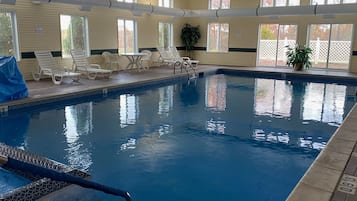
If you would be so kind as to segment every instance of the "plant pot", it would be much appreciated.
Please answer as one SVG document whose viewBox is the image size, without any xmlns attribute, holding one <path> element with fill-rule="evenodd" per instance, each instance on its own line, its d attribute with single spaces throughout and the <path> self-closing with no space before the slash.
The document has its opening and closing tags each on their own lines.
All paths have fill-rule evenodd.
<svg viewBox="0 0 357 201">
<path fill-rule="evenodd" d="M 293 67 L 295 71 L 302 71 L 304 66 L 304 64 L 302 63 L 296 63 L 298 64 L 294 64 Z"/>
</svg>

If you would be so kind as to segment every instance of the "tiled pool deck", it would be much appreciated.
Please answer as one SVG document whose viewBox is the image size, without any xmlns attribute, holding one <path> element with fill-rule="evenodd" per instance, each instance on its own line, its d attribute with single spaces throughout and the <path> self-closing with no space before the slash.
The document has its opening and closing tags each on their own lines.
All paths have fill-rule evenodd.
<svg viewBox="0 0 357 201">
<path fill-rule="evenodd" d="M 357 201 L 357 149 L 356 145 L 357 139 L 357 108 L 355 105 L 341 126 L 332 137 L 326 146 L 287 199 L 289 201 Z M 175 77 L 182 77 L 186 73 L 179 73 L 173 74 L 173 70 L 166 67 L 155 67 L 148 70 L 139 72 L 135 71 L 122 71 L 114 73 L 110 79 L 90 80 L 82 78 L 79 83 L 66 83 L 59 85 L 54 85 L 51 80 L 47 79 L 38 82 L 32 81 L 27 82 L 29 90 L 29 97 L 24 99 L 4 103 L 0 105 L 3 116 L 5 111 L 25 106 L 30 106 L 73 97 L 80 95 L 109 91 L 113 89 L 123 88 L 136 85 L 144 85 L 156 80 L 169 80 Z M 341 71 L 311 70 L 300 72 L 295 72 L 289 68 L 251 67 L 241 67 L 237 68 L 220 66 L 205 65 L 201 65 L 197 68 L 199 72 L 213 72 L 219 69 L 230 69 L 253 72 L 278 72 L 284 75 L 293 74 L 329 77 L 335 79 L 357 79 L 357 74 L 353 74 Z"/>
</svg>

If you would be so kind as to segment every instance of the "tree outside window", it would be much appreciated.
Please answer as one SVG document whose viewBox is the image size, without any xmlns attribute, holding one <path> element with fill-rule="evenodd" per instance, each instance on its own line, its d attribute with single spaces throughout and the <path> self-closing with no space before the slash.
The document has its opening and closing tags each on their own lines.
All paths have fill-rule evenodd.
<svg viewBox="0 0 357 201">
<path fill-rule="evenodd" d="M 11 12 L 0 12 L 0 56 L 14 56 L 18 58 L 19 58 L 19 54 L 17 44 L 17 33 L 16 28 L 15 13 Z"/>
<path fill-rule="evenodd" d="M 61 28 L 61 32 L 62 52 L 62 56 L 65 57 L 69 57 L 70 55 L 70 50 L 73 49 L 81 49 L 86 51 L 84 52 L 88 52 L 87 44 L 86 29 L 86 19 L 85 17 L 75 16 L 66 15 L 62 15 L 60 16 Z"/>
<path fill-rule="evenodd" d="M 229 24 L 227 23 L 212 23 L 208 24 L 208 34 L 207 41 L 208 47 L 207 51 L 212 52 L 228 52 L 228 48 L 229 28 Z"/>
</svg>

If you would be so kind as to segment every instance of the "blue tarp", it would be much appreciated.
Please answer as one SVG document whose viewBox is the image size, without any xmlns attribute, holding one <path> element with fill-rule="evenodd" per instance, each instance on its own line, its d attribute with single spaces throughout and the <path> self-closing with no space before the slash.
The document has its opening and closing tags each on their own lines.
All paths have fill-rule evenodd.
<svg viewBox="0 0 357 201">
<path fill-rule="evenodd" d="M 24 98 L 28 96 L 28 89 L 21 73 L 18 68 L 15 57 L 10 56 L 12 57 L 6 56 L 4 57 L 0 56 L 0 103 L 3 102 L 19 99 Z"/>
</svg>

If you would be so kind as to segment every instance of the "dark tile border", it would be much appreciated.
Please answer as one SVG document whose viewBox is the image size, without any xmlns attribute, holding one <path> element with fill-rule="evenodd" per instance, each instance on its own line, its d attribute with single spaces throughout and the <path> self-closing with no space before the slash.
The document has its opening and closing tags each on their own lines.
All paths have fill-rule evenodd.
<svg viewBox="0 0 357 201">
<path fill-rule="evenodd" d="M 257 49 L 255 48 L 229 48 L 229 52 L 243 52 L 252 53 L 256 53 L 257 51 Z"/>
<path fill-rule="evenodd" d="M 100 55 L 104 52 L 109 52 L 113 54 L 118 54 L 118 49 L 100 49 L 96 50 L 91 50 L 90 53 L 92 55 Z"/>
<path fill-rule="evenodd" d="M 24 59 L 31 59 L 36 58 L 34 52 L 22 52 L 21 54 L 21 58 Z M 62 57 L 62 52 L 60 51 L 51 51 L 51 52 L 54 58 L 55 57 Z"/>
</svg>

